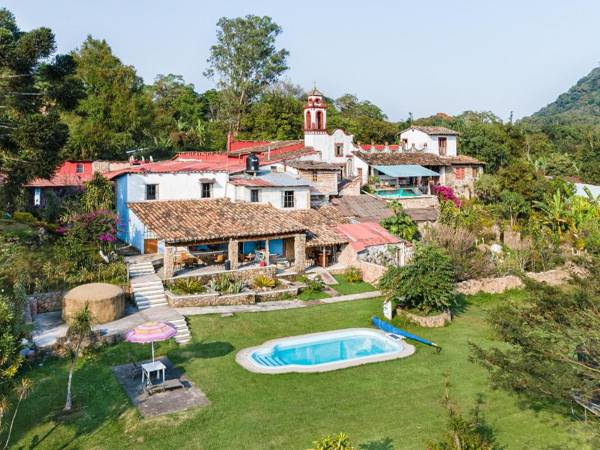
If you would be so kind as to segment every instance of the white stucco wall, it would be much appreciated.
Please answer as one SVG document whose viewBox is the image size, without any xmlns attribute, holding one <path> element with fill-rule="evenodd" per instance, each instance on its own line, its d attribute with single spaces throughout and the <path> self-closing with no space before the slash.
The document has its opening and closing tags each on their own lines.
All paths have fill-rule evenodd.
<svg viewBox="0 0 600 450">
<path fill-rule="evenodd" d="M 201 179 L 214 179 L 212 196 L 215 198 L 221 198 L 225 197 L 225 191 L 229 175 L 225 172 L 206 172 L 204 173 L 171 173 L 159 174 L 155 173 L 143 174 L 129 174 L 119 178 L 127 178 L 127 202 L 141 201 L 145 201 L 145 186 L 148 184 L 158 184 L 158 200 L 180 200 L 201 199 Z"/>
<path fill-rule="evenodd" d="M 414 144 L 417 149 L 421 149 L 426 146 L 426 152 L 439 155 L 438 137 L 447 137 L 447 149 L 446 156 L 457 156 L 457 139 L 455 135 L 431 135 L 416 129 L 409 129 L 400 134 L 400 140 L 406 139 L 408 147 L 410 147 Z"/>
<path fill-rule="evenodd" d="M 250 202 L 251 198 L 251 189 L 257 189 L 260 191 L 259 196 L 259 203 L 270 204 L 279 209 L 283 209 L 287 210 L 293 208 L 283 208 L 283 191 L 294 191 L 294 209 L 306 209 L 310 208 L 310 190 L 308 186 L 302 187 L 274 187 L 270 188 L 264 187 L 251 187 L 230 185 L 228 192 L 228 197 L 233 201 L 239 201 Z"/>
<path fill-rule="evenodd" d="M 340 129 L 336 129 L 332 134 L 324 133 L 317 133 L 307 132 L 304 137 L 306 146 L 309 146 L 320 152 L 320 160 L 331 163 L 346 163 L 347 157 L 352 155 L 352 152 L 356 149 L 353 142 L 353 135 L 349 135 Z M 343 144 L 343 157 L 335 157 L 335 144 Z"/>
</svg>

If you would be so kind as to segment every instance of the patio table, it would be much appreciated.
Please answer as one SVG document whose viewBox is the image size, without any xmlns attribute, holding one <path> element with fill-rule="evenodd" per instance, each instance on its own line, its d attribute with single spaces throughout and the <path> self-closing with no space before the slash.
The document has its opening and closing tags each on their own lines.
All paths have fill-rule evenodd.
<svg viewBox="0 0 600 450">
<path fill-rule="evenodd" d="M 166 366 L 160 361 L 154 361 L 154 362 L 142 364 L 142 385 L 144 385 L 145 378 L 148 385 L 151 381 L 151 376 L 152 372 L 162 372 L 162 382 L 165 383 L 165 376 Z M 157 376 L 158 378 L 158 373 Z"/>
</svg>

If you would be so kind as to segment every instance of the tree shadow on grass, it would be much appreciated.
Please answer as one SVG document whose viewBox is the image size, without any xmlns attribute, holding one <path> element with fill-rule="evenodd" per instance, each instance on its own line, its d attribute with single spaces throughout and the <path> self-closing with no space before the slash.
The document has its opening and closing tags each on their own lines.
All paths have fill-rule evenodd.
<svg viewBox="0 0 600 450">
<path fill-rule="evenodd" d="M 219 341 L 211 342 L 202 341 L 188 344 L 174 352 L 179 360 L 189 358 L 200 358 L 207 359 L 223 357 L 235 350 L 235 348 L 231 343 Z"/>
<path fill-rule="evenodd" d="M 373 441 L 366 442 L 358 445 L 359 450 L 393 450 L 395 449 L 393 441 L 390 437 L 386 437 L 381 439 Z"/>
<path fill-rule="evenodd" d="M 463 294 L 459 293 L 456 297 L 455 302 L 451 309 L 453 317 L 459 317 L 466 312 L 471 304 L 467 297 Z"/>
</svg>

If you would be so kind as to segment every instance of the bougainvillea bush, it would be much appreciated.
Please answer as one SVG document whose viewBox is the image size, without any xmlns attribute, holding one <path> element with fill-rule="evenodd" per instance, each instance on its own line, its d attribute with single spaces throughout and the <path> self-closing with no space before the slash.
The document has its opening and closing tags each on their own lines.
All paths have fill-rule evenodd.
<svg viewBox="0 0 600 450">
<path fill-rule="evenodd" d="M 440 185 L 433 185 L 432 188 L 432 192 L 442 201 L 452 201 L 457 207 L 461 207 L 461 201 L 456 195 L 454 191 L 451 187 Z"/>
<path fill-rule="evenodd" d="M 117 217 L 113 212 L 106 210 L 100 210 L 91 212 L 80 214 L 73 217 L 70 222 L 61 228 L 62 234 L 71 241 L 76 241 L 82 244 L 92 244 L 97 246 L 104 251 L 111 249 L 117 239 L 116 235 L 118 227 L 118 222 Z"/>
</svg>

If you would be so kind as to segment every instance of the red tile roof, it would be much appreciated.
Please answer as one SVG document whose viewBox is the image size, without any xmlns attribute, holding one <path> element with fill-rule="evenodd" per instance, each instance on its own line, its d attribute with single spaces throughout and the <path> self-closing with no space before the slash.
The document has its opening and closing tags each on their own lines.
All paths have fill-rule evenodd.
<svg viewBox="0 0 600 450">
<path fill-rule="evenodd" d="M 57 168 L 53 176 L 49 179 L 36 178 L 24 186 L 29 187 L 36 187 L 55 188 L 64 187 L 83 186 L 85 182 L 91 180 L 93 176 L 93 161 L 65 161 Z M 81 172 L 77 172 L 78 167 L 84 171 Z"/>
<path fill-rule="evenodd" d="M 387 231 L 380 225 L 374 222 L 363 222 L 365 223 L 341 224 L 336 227 L 337 231 L 348 237 L 351 246 L 358 252 L 363 250 L 368 247 L 373 246 L 399 243 L 401 240 Z"/>
<path fill-rule="evenodd" d="M 133 202 L 127 205 L 141 221 L 160 238 L 168 243 L 189 242 L 205 242 L 241 238 L 250 238 L 303 233 L 307 230 L 306 226 L 296 221 L 289 215 L 268 204 L 238 202 L 232 202 L 228 199 L 207 199 L 203 200 L 181 200 Z"/>
</svg>

